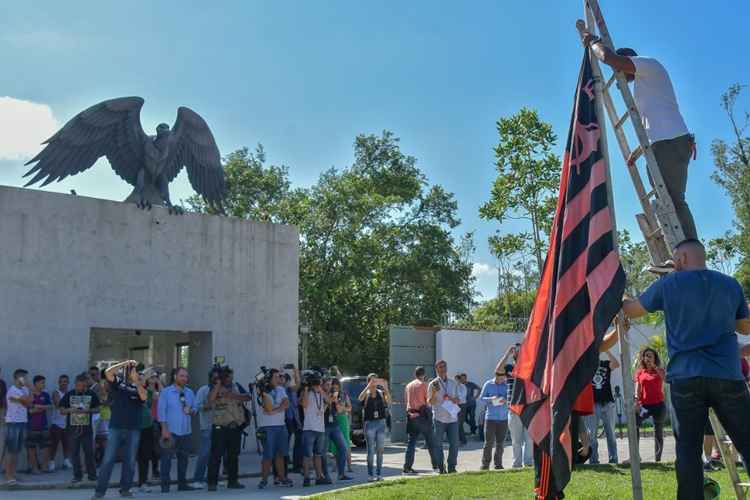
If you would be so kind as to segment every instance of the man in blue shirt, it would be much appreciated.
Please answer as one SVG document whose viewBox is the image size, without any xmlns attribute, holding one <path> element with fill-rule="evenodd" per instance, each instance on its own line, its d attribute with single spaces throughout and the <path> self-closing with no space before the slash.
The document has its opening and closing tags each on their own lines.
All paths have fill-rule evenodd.
<svg viewBox="0 0 750 500">
<path fill-rule="evenodd" d="M 111 417 L 109 425 L 109 438 L 107 442 L 106 449 L 99 472 L 94 499 L 103 498 L 106 492 L 114 465 L 119 453 L 122 457 L 122 462 L 119 488 L 121 497 L 132 497 L 130 490 L 132 484 L 135 454 L 138 448 L 141 430 L 141 421 L 143 405 L 147 398 L 146 388 L 141 384 L 139 375 L 136 370 L 137 362 L 133 360 L 127 360 L 111 366 L 103 373 L 108 383 L 111 402 Z M 117 372 L 121 369 L 125 372 L 121 376 L 117 376 Z"/>
<path fill-rule="evenodd" d="M 740 453 L 745 457 L 750 457 L 750 428 L 745 421 L 750 413 L 750 395 L 739 368 L 736 332 L 746 335 L 750 334 L 750 312 L 740 284 L 733 278 L 706 268 L 705 248 L 698 240 L 688 239 L 679 244 L 674 251 L 675 272 L 660 279 L 637 299 L 624 299 L 623 310 L 628 317 L 636 318 L 655 311 L 664 311 L 667 334 L 667 346 L 670 359 L 667 368 L 667 380 L 671 386 L 671 398 L 675 413 L 676 459 L 676 471 L 678 482 L 678 499 L 702 499 L 703 471 L 701 456 L 703 435 L 709 407 L 713 408 Z"/>
<path fill-rule="evenodd" d="M 196 411 L 195 397 L 193 391 L 186 386 L 188 379 L 188 374 L 186 368 L 176 368 L 173 375 L 173 384 L 164 389 L 161 393 L 158 402 L 158 420 L 161 425 L 161 442 L 162 446 L 161 465 L 161 489 L 163 493 L 169 492 L 171 465 L 173 455 L 177 454 L 178 476 L 178 491 L 191 491 L 197 489 L 187 484 L 187 470 L 189 455 L 191 447 L 191 435 L 192 431 L 191 418 Z"/>
<path fill-rule="evenodd" d="M 480 396 L 481 400 L 485 402 L 484 437 L 485 435 L 481 470 L 488 470 L 493 449 L 493 442 L 495 446 L 494 463 L 494 469 L 503 469 L 502 458 L 505 439 L 508 427 L 508 408 L 507 403 L 508 391 L 504 369 L 505 356 L 496 365 L 494 379 L 490 379 L 484 383 Z"/>
</svg>

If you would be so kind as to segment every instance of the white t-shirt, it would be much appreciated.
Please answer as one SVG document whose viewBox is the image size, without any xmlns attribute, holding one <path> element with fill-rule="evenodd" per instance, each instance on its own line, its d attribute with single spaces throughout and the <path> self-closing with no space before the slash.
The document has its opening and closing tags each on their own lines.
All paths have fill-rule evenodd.
<svg viewBox="0 0 750 500">
<path fill-rule="evenodd" d="M 457 383 L 457 396 L 459 400 L 459 404 L 466 404 L 467 396 L 467 386 L 461 383 Z"/>
<path fill-rule="evenodd" d="M 324 423 L 324 416 L 326 405 L 323 395 L 312 390 L 309 390 L 307 397 L 307 405 L 304 411 L 304 423 L 303 430 L 321 432 L 325 432 Z"/>
<path fill-rule="evenodd" d="M 28 411 L 26 407 L 19 403 L 11 401 L 11 397 L 16 398 L 24 397 L 29 395 L 29 391 L 26 387 L 20 388 L 14 385 L 12 385 L 7 392 L 6 398 L 7 410 L 5 419 L 6 423 L 28 423 Z"/>
<path fill-rule="evenodd" d="M 66 415 L 62 414 L 59 408 L 55 407 L 52 412 L 51 421 L 51 425 L 55 425 L 59 428 L 64 429 L 66 428 Z M 66 394 L 58 389 L 59 390 L 55 391 L 59 397 L 60 401 Z"/>
<path fill-rule="evenodd" d="M 438 377 L 437 377 L 430 382 L 430 385 L 437 383 L 440 389 L 437 392 L 437 404 L 433 405 L 433 416 L 434 420 L 444 423 L 452 423 L 457 422 L 457 417 L 450 414 L 442 405 L 446 396 L 450 398 L 458 398 L 458 385 L 453 379 L 448 378 L 444 381 Z M 432 394 L 431 390 L 428 386 L 428 397 Z"/>
<path fill-rule="evenodd" d="M 259 408 L 257 413 L 258 417 L 259 427 L 280 426 L 285 425 L 285 412 L 281 411 L 272 415 L 267 415 L 263 409 L 264 408 Z M 274 408 L 278 407 L 282 402 L 283 400 L 288 399 L 285 389 L 282 387 L 275 387 L 268 395 L 272 398 Z"/>
<path fill-rule="evenodd" d="M 671 139 L 690 133 L 681 114 L 670 78 L 664 67 L 656 59 L 638 56 L 630 58 L 635 67 L 634 98 L 642 119 L 642 123 L 649 139 L 652 144 L 658 141 Z"/>
</svg>

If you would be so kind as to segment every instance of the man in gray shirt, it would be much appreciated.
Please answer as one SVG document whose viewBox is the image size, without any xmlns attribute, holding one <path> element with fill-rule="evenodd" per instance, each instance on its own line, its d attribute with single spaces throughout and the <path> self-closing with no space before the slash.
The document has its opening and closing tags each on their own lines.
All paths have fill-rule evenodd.
<svg viewBox="0 0 750 500">
<path fill-rule="evenodd" d="M 207 467 L 211 449 L 211 433 L 213 418 L 213 406 L 208 397 L 212 388 L 220 381 L 221 373 L 218 368 L 213 368 L 209 374 L 209 384 L 203 386 L 197 391 L 195 399 L 195 407 L 198 412 L 200 424 L 200 445 L 195 467 L 193 482 L 194 487 L 201 488 L 205 487 Z"/>
<path fill-rule="evenodd" d="M 429 402 L 433 408 L 434 449 L 433 454 L 433 463 L 437 463 L 441 474 L 446 472 L 442 442 L 443 436 L 447 434 L 449 445 L 447 467 L 447 473 L 456 473 L 459 440 L 458 419 L 458 413 L 449 411 L 454 405 L 457 409 L 459 403 L 458 392 L 458 387 L 455 381 L 448 377 L 447 364 L 445 360 L 438 360 L 435 365 L 437 377 L 430 382 L 429 391 Z"/>
</svg>

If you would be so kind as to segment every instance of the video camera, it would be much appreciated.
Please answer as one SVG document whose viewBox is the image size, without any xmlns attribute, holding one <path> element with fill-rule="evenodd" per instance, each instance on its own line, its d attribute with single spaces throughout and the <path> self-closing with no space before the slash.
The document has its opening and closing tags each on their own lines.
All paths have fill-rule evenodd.
<svg viewBox="0 0 750 500">
<path fill-rule="evenodd" d="M 301 387 L 304 388 L 306 387 L 311 388 L 311 387 L 321 385 L 323 380 L 324 375 L 319 368 L 314 368 L 309 370 L 305 370 L 302 374 L 301 379 Z"/>
<path fill-rule="evenodd" d="M 271 380 L 272 374 L 270 370 L 265 366 L 261 366 L 259 370 L 255 376 L 255 381 L 250 385 L 255 385 L 259 393 L 267 393 L 271 391 Z"/>
</svg>

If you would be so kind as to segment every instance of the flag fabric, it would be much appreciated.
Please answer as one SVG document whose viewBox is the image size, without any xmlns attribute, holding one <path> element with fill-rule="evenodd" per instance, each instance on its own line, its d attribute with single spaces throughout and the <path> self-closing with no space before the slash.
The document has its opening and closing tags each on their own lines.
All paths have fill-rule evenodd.
<svg viewBox="0 0 750 500">
<path fill-rule="evenodd" d="M 625 276 L 615 244 L 606 159 L 601 149 L 601 131 L 597 114 L 591 61 L 586 50 L 575 95 L 575 103 L 562 166 L 560 189 L 547 255 L 533 309 L 513 374 L 516 380 L 511 398 L 511 410 L 519 416 L 541 454 L 541 459 L 537 466 L 539 498 L 556 498 L 568 482 L 576 450 L 572 450 L 571 417 L 576 400 L 591 382 L 598 364 L 599 346 L 606 331 L 620 309 L 625 285 Z"/>
</svg>

